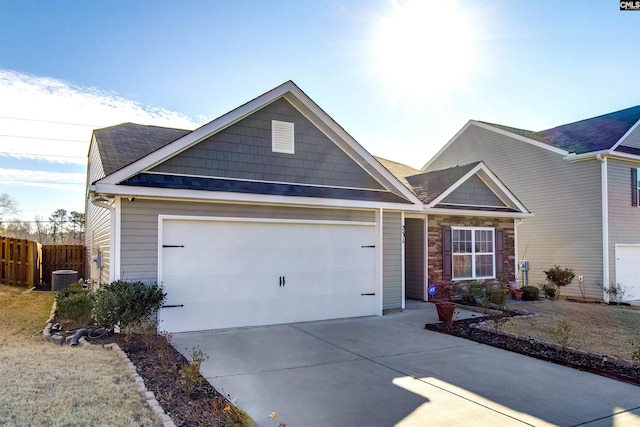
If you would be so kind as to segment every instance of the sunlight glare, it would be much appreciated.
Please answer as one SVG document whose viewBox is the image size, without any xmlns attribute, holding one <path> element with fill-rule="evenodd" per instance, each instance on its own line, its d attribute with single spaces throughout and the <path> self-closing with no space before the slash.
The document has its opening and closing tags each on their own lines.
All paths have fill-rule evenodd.
<svg viewBox="0 0 640 427">
<path fill-rule="evenodd" d="M 376 38 L 373 44 L 376 67 L 384 84 L 391 93 L 392 106 L 404 98 L 416 101 L 424 101 L 424 97 L 441 99 L 449 95 L 455 90 L 465 86 L 467 79 L 473 71 L 475 62 L 473 45 L 476 35 L 471 24 L 471 16 L 455 1 L 428 1 L 410 0 L 406 2 L 394 1 L 392 15 L 379 19 Z"/>
</svg>

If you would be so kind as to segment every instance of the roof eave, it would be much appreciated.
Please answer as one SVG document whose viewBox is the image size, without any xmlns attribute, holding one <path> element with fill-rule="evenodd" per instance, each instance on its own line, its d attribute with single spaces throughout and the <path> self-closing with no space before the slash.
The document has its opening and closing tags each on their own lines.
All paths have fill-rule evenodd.
<svg viewBox="0 0 640 427">
<path fill-rule="evenodd" d="M 97 182 L 92 188 L 92 194 L 102 194 L 112 196 L 131 197 L 159 199 L 167 199 L 185 201 L 239 203 L 324 207 L 370 209 L 383 209 L 422 212 L 424 208 L 423 204 L 383 202 L 360 200 L 323 198 L 292 196 L 268 195 L 248 193 L 178 189 L 172 189 L 152 187 L 127 186 Z"/>
<path fill-rule="evenodd" d="M 510 212 L 492 211 L 465 209 L 430 208 L 428 207 L 424 210 L 428 214 L 450 215 L 463 216 L 493 217 L 520 218 L 525 219 L 534 217 L 535 214 L 528 212 Z"/>
<path fill-rule="evenodd" d="M 577 162 L 581 161 L 594 160 L 603 157 L 607 157 L 633 161 L 640 162 L 640 155 L 638 155 L 610 150 L 601 150 L 587 153 L 579 154 L 570 153 L 569 155 L 565 156 L 565 160 L 572 162 Z"/>
</svg>

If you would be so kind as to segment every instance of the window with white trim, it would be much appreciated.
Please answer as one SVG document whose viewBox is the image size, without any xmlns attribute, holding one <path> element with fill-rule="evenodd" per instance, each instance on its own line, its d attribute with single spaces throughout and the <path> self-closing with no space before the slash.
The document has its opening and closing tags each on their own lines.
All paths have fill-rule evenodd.
<svg viewBox="0 0 640 427">
<path fill-rule="evenodd" d="M 488 227 L 451 227 L 452 237 L 451 243 L 452 245 L 452 265 L 453 269 L 452 276 L 453 280 L 476 279 L 486 279 L 495 278 L 495 229 Z"/>
</svg>

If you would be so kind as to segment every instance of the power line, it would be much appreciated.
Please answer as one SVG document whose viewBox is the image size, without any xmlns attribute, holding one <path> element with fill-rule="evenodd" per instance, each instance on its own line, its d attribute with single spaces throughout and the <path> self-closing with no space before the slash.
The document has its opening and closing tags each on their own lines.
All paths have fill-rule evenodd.
<svg viewBox="0 0 640 427">
<path fill-rule="evenodd" d="M 30 221 L 24 220 L 26 221 L 18 220 L 13 220 L 9 221 L 0 221 L 0 224 L 13 224 L 32 223 L 51 223 L 56 221 L 45 220 L 37 221 Z"/>
<path fill-rule="evenodd" d="M 38 221 L 32 220 L 24 220 L 26 221 L 18 220 L 12 220 L 10 221 L 0 221 L 0 224 L 12 224 L 33 223 L 60 223 L 59 221 L 43 220 Z M 72 221 L 67 220 L 66 222 L 65 220 L 65 224 L 69 224 L 73 225 Z"/>
<path fill-rule="evenodd" d="M 49 186 L 66 185 L 79 186 L 83 186 L 86 184 L 82 182 L 63 182 L 41 181 L 16 181 L 0 180 L 0 183 L 10 185 L 21 185 L 42 184 L 46 184 Z"/>
<path fill-rule="evenodd" d="M 62 139 L 55 138 L 41 137 L 33 137 L 29 136 L 13 135 L 0 134 L 0 137 L 18 138 L 27 139 L 33 139 L 44 140 L 53 141 L 68 142 L 72 142 L 89 143 L 89 141 L 88 140 L 84 140 Z"/>
<path fill-rule="evenodd" d="M 46 157 L 44 158 L 50 157 L 71 158 L 80 158 L 84 159 L 88 157 L 84 156 L 80 156 L 58 155 L 50 154 L 28 153 L 21 153 L 4 151 L 0 151 L 0 155 L 8 155 L 23 156 L 42 157 Z"/>
<path fill-rule="evenodd" d="M 79 123 L 64 122 L 56 121 L 44 120 L 24 118 L 5 116 L 0 116 L 0 119 L 18 120 L 23 121 L 37 122 L 46 123 L 66 125 L 81 126 L 95 128 L 100 127 L 100 125 L 83 124 Z"/>
</svg>

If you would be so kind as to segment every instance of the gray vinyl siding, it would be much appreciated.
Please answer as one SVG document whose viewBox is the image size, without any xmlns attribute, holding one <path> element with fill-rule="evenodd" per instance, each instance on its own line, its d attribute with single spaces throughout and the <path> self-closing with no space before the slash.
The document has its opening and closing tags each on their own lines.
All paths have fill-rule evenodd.
<svg viewBox="0 0 640 427">
<path fill-rule="evenodd" d="M 425 221 L 421 219 L 405 218 L 405 298 L 412 299 L 425 300 L 424 290 L 425 278 L 425 243 Z"/>
<path fill-rule="evenodd" d="M 85 237 L 86 245 L 88 278 L 97 284 L 99 274 L 100 276 L 100 282 L 104 284 L 109 282 L 110 264 L 111 259 L 110 236 L 111 229 L 110 218 L 110 210 L 96 206 L 88 202 L 86 208 L 86 221 L 87 227 Z M 91 257 L 98 255 L 100 250 L 102 258 L 102 268 L 101 272 L 98 271 L 96 263 L 92 261 Z"/>
<path fill-rule="evenodd" d="M 621 142 L 621 146 L 634 147 L 632 148 L 640 149 L 640 126 L 638 126 Z"/>
<path fill-rule="evenodd" d="M 577 279 L 561 292 L 563 296 L 602 298 L 602 293 L 596 283 L 602 283 L 602 224 L 600 163 L 595 160 L 570 163 L 561 155 L 525 142 L 472 125 L 427 167 L 429 171 L 482 160 L 509 189 L 536 216 L 524 220 L 517 228 L 519 261 L 524 258 L 530 261 L 529 284 L 535 285 L 545 283 L 544 271 L 555 264 L 573 269 Z M 584 283 L 581 287 L 577 280 L 578 275 L 584 276 Z"/>
<path fill-rule="evenodd" d="M 444 204 L 450 204 L 470 206 L 481 206 L 504 207 L 506 206 L 487 185 L 477 176 L 472 176 L 463 184 L 444 199 L 441 203 Z"/>
<path fill-rule="evenodd" d="M 640 244 L 640 208 L 632 206 L 631 201 L 631 169 L 640 167 L 640 164 L 609 159 L 607 164 L 608 178 L 608 204 L 609 208 L 608 212 L 609 244 L 609 268 L 611 285 L 617 283 L 615 266 L 616 262 L 615 253 L 615 244 Z"/>
<path fill-rule="evenodd" d="M 271 218 L 375 222 L 375 211 L 369 210 L 352 210 L 330 209 L 298 208 L 290 207 L 235 204 L 185 202 L 146 200 L 138 198 L 135 202 L 130 202 L 126 199 L 122 199 L 121 232 L 121 259 L 120 278 L 126 280 L 138 280 L 149 283 L 157 282 L 158 262 L 158 215 L 212 216 L 229 217 Z"/>
<path fill-rule="evenodd" d="M 478 175 L 487 187 L 491 189 L 497 197 L 499 197 L 501 201 L 501 205 L 503 205 L 516 210 L 519 210 L 519 207 L 508 197 L 506 195 L 500 187 L 481 170 Z M 522 203 L 519 199 L 517 200 Z"/>
<path fill-rule="evenodd" d="M 238 179 L 374 189 L 384 189 L 379 183 L 288 102 L 284 99 L 280 99 L 157 166 L 151 171 L 175 174 L 222 177 Z M 295 154 L 274 153 L 272 149 L 271 120 L 275 120 L 294 123 L 295 143 Z"/>
<path fill-rule="evenodd" d="M 85 277 L 97 283 L 99 273 L 101 283 L 108 283 L 109 279 L 111 252 L 110 247 L 111 217 L 109 209 L 96 206 L 88 200 L 85 200 L 85 234 L 86 256 L 87 256 Z M 99 179 L 103 178 L 105 174 L 94 137 L 90 146 L 87 173 L 87 186 Z M 101 251 L 103 269 L 99 272 L 95 262 L 93 262 L 91 257 L 97 255 L 99 250 Z"/>
<path fill-rule="evenodd" d="M 382 224 L 383 230 L 383 310 L 402 309 L 402 278 L 403 274 L 402 267 L 402 214 L 398 212 L 384 211 Z"/>
</svg>

